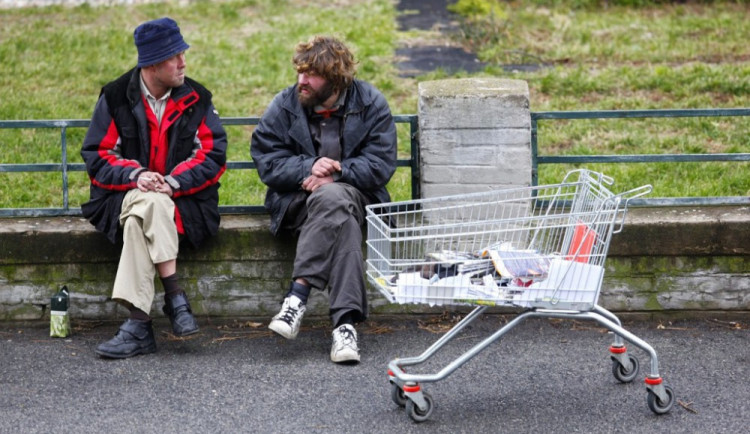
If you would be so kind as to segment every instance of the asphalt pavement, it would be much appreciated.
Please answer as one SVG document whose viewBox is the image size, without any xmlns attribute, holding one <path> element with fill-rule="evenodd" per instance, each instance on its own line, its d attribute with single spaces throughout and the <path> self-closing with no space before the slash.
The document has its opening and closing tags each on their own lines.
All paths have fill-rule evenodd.
<svg viewBox="0 0 750 434">
<path fill-rule="evenodd" d="M 362 361 L 359 365 L 339 366 L 329 362 L 330 328 L 325 321 L 306 318 L 298 339 L 289 342 L 266 331 L 267 320 L 199 318 L 201 332 L 185 339 L 169 335 L 166 320 L 156 319 L 157 353 L 124 360 L 103 360 L 93 353 L 96 345 L 112 336 L 119 323 L 73 321 L 74 334 L 68 338 L 50 338 L 48 321 L 0 323 L 0 432 L 153 433 L 193 432 L 210 433 L 388 433 L 392 432 L 469 433 L 590 433 L 745 433 L 750 425 L 750 323 L 747 318 L 729 320 L 720 315 L 680 321 L 623 319 L 625 327 L 655 348 L 658 354 L 660 374 L 675 392 L 676 402 L 669 414 L 655 415 L 648 407 L 644 379 L 650 362 L 647 354 L 631 345 L 628 350 L 640 359 L 640 374 L 633 383 L 621 384 L 614 378 L 608 349 L 613 337 L 595 323 L 543 318 L 527 320 L 441 381 L 421 385 L 434 399 L 434 409 L 427 422 L 415 423 L 392 401 L 386 366 L 393 358 L 419 355 L 451 327 L 459 313 L 424 316 L 375 317 L 359 328 Z M 408 370 L 412 373 L 435 373 L 514 316 L 491 314 L 482 317 L 427 362 Z"/>
</svg>

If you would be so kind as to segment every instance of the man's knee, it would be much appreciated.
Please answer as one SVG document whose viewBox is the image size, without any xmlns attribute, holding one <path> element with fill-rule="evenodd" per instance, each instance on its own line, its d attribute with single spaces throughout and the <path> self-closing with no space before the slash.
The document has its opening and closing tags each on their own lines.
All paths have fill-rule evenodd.
<svg viewBox="0 0 750 434">
<path fill-rule="evenodd" d="M 307 201 L 307 208 L 312 210 L 322 206 L 326 209 L 343 208 L 349 208 L 353 201 L 342 184 L 332 183 L 320 187 L 310 194 Z"/>
<path fill-rule="evenodd" d="M 174 204 L 171 198 L 167 194 L 152 192 L 144 192 L 134 189 L 127 193 L 122 206 L 121 216 L 125 216 L 133 213 L 141 215 L 146 212 L 153 211 L 162 211 L 173 212 Z"/>
<path fill-rule="evenodd" d="M 148 192 L 144 192 L 143 195 L 143 200 L 151 206 L 155 206 L 159 209 L 171 210 L 173 208 L 174 204 L 172 200 L 168 195 L 162 193 Z"/>
<path fill-rule="evenodd" d="M 129 234 L 133 231 L 138 231 L 140 234 L 143 231 L 140 217 L 131 215 L 124 219 L 122 227 L 125 234 Z"/>
<path fill-rule="evenodd" d="M 152 192 L 138 192 L 140 193 L 134 203 L 133 209 L 133 213 L 138 215 L 145 219 L 149 217 L 154 218 L 174 219 L 175 205 L 171 198 L 167 194 Z"/>
</svg>

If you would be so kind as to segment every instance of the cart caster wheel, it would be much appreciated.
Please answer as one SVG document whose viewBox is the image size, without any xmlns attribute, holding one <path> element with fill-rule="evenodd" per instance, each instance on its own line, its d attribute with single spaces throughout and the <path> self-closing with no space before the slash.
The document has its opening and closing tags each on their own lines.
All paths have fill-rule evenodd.
<svg viewBox="0 0 750 434">
<path fill-rule="evenodd" d="M 650 390 L 648 390 L 648 394 L 647 401 L 649 408 L 656 414 L 665 414 L 669 412 L 673 405 L 675 400 L 674 393 L 671 387 L 665 385 L 664 388 L 667 398 L 666 403 L 660 399 Z"/>
<path fill-rule="evenodd" d="M 408 399 L 405 394 L 403 390 L 395 383 L 391 383 L 391 398 L 394 403 L 400 407 L 405 407 L 407 403 Z"/>
<path fill-rule="evenodd" d="M 415 422 L 420 423 L 426 421 L 430 416 L 434 408 L 433 404 L 433 400 L 431 396 L 427 393 L 423 392 L 422 394 L 427 404 L 427 408 L 424 410 L 420 410 L 418 406 L 412 400 L 408 399 L 406 403 L 406 411 L 409 417 Z"/>
<path fill-rule="evenodd" d="M 612 372 L 614 376 L 619 382 L 624 383 L 630 383 L 635 379 L 639 372 L 639 362 L 637 358 L 632 355 L 628 355 L 629 360 L 632 365 L 632 370 L 626 370 L 622 364 L 617 360 L 613 359 L 612 368 Z"/>
</svg>

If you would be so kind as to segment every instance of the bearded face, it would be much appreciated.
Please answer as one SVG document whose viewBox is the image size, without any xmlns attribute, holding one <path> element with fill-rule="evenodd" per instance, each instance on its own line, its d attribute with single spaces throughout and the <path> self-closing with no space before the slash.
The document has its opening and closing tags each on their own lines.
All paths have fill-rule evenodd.
<svg viewBox="0 0 750 434">
<path fill-rule="evenodd" d="M 334 91 L 332 83 L 320 76 L 308 73 L 300 73 L 298 76 L 298 87 L 297 85 L 298 98 L 302 106 L 306 108 L 312 108 L 324 103 L 334 95 Z"/>
</svg>

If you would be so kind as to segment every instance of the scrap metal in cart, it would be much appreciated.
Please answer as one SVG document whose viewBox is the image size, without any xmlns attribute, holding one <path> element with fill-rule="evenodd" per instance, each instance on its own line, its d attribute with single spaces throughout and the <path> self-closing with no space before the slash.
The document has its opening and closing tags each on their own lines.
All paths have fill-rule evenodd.
<svg viewBox="0 0 750 434">
<path fill-rule="evenodd" d="M 675 401 L 674 391 L 661 379 L 656 351 L 647 343 L 624 328 L 617 316 L 597 304 L 604 273 L 604 265 L 612 235 L 622 230 L 629 200 L 650 193 L 652 186 L 646 185 L 618 194 L 609 191 L 614 179 L 600 173 L 584 170 L 573 170 L 559 184 L 501 189 L 493 191 L 367 206 L 367 277 L 387 299 L 396 303 L 422 303 L 432 305 L 471 305 L 477 307 L 419 356 L 392 360 L 388 365 L 392 399 L 416 422 L 427 421 L 433 409 L 433 399 L 420 384 L 440 381 L 526 319 L 540 317 L 595 321 L 613 332 L 614 340 L 610 347 L 613 375 L 621 383 L 633 382 L 639 371 L 639 360 L 626 350 L 625 340 L 650 354 L 650 370 L 645 380 L 648 406 L 655 414 L 668 413 Z M 521 307 L 526 309 L 511 321 L 434 374 L 407 373 L 404 367 L 422 364 L 491 306 Z"/>
</svg>

